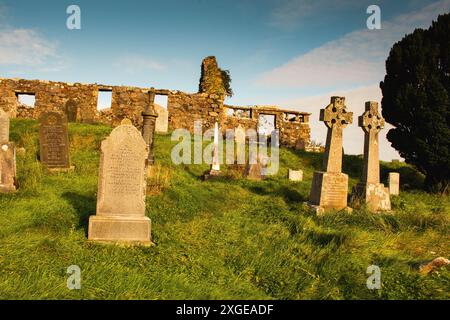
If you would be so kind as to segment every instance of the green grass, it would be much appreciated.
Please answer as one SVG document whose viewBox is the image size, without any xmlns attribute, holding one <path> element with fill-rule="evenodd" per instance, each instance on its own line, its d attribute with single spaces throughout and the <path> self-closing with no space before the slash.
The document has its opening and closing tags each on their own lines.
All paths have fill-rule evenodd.
<svg viewBox="0 0 450 320">
<path fill-rule="evenodd" d="M 313 170 L 320 168 L 322 155 L 284 149 L 280 153 L 280 170 L 278 175 L 262 182 L 225 178 L 204 183 L 200 178 L 208 165 L 175 166 L 170 159 L 171 148 L 175 143 L 170 141 L 170 135 L 157 135 L 155 143 L 156 160 L 170 175 L 170 183 L 159 193 L 147 197 L 147 214 L 152 220 L 152 235 L 155 246 L 130 248 L 89 243 L 86 238 L 88 216 L 95 214 L 99 153 L 100 142 L 112 131 L 106 126 L 73 124 L 69 126 L 72 162 L 77 168 L 72 174 L 47 174 L 38 162 L 38 145 L 37 122 L 29 120 L 12 120 L 11 138 L 18 146 L 27 148 L 25 155 L 17 158 L 20 191 L 11 195 L 0 195 L 0 299 L 449 299 L 450 271 L 448 267 L 426 276 L 419 275 L 418 266 L 439 256 L 450 257 L 450 198 L 424 193 L 419 190 L 423 177 L 411 168 L 402 164 L 382 163 L 382 180 L 391 169 L 400 170 L 402 182 L 406 185 L 400 196 L 392 199 L 394 211 L 390 214 L 370 214 L 363 208 L 350 213 L 333 213 L 319 218 L 306 211 L 302 204 L 308 197 Z M 363 160 L 354 156 L 345 156 L 344 171 L 350 175 L 350 189 L 358 180 Z M 66 269 L 71 265 L 79 265 L 82 272 L 82 290 L 68 290 Z M 381 268 L 382 286 L 381 290 L 368 290 L 366 268 L 373 263 Z M 294 183 L 286 180 L 288 167 L 304 169 L 306 181 Z"/>
</svg>

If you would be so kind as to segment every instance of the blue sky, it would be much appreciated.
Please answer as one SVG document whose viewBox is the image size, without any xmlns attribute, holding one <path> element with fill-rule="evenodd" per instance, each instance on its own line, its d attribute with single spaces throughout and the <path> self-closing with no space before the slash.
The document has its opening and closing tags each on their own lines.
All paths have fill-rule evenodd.
<svg viewBox="0 0 450 320">
<path fill-rule="evenodd" d="M 317 139 L 322 141 L 323 125 L 314 118 L 331 93 L 345 92 L 351 101 L 352 95 L 369 88 L 367 99 L 379 99 L 378 84 L 384 74 L 384 62 L 392 44 L 417 27 L 428 27 L 437 14 L 450 11 L 450 0 L 435 1 L 431 0 L 366 1 L 362 0 L 252 0 L 108 1 L 99 0 L 81 1 L 48 1 L 0 0 L 0 76 L 77 82 L 164 88 L 193 92 L 197 91 L 202 57 L 215 54 L 221 67 L 230 70 L 235 96 L 226 102 L 237 105 L 270 104 L 313 112 L 313 119 L 318 129 Z M 82 24 L 81 30 L 67 30 L 66 25 L 66 8 L 72 4 L 80 5 Z M 381 7 L 382 30 L 367 30 L 367 6 L 377 4 Z M 354 108 L 356 117 L 363 106 L 359 106 Z"/>
</svg>

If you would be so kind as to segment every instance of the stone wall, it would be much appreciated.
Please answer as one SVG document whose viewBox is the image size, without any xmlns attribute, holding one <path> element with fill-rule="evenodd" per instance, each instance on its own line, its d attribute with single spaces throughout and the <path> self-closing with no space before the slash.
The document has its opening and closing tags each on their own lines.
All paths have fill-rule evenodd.
<svg viewBox="0 0 450 320">
<path fill-rule="evenodd" d="M 122 119 L 126 117 L 131 119 L 135 125 L 140 126 L 142 122 L 141 113 L 149 103 L 148 89 L 122 86 L 107 86 L 95 84 L 67 83 L 36 80 L 12 79 L 0 79 L 0 108 L 8 112 L 11 117 L 30 118 L 38 119 L 41 113 L 49 111 L 56 111 L 66 113 L 69 119 L 73 121 L 88 123 L 100 122 L 114 126 L 118 125 Z M 98 91 L 112 91 L 111 109 L 99 112 L 97 108 Z M 35 103 L 34 107 L 29 107 L 18 103 L 18 94 L 33 94 L 35 97 Z"/>
<path fill-rule="evenodd" d="M 12 79 L 0 79 L 0 107 L 14 117 L 38 119 L 41 113 L 48 111 L 64 112 L 70 121 L 75 122 L 91 123 L 98 122 L 114 126 L 118 126 L 123 118 L 130 118 L 135 126 L 142 127 L 142 118 L 141 114 L 149 103 L 149 88 L 140 88 L 124 86 L 108 86 L 96 84 L 67 83 L 36 80 Z M 193 132 L 194 120 L 202 120 L 203 130 L 212 128 L 217 120 L 223 133 L 228 129 L 233 129 L 240 125 L 245 129 L 257 129 L 260 114 L 269 114 L 274 115 L 276 120 L 275 127 L 280 130 L 280 143 L 285 146 L 305 149 L 310 143 L 309 113 L 285 110 L 270 106 L 259 106 L 249 107 L 224 105 L 224 99 L 222 95 L 214 93 L 187 93 L 162 89 L 155 89 L 155 95 L 168 95 L 167 118 L 169 130 L 183 128 Z M 99 111 L 97 109 L 98 91 L 108 91 L 112 92 L 111 108 Z M 31 107 L 19 104 L 17 94 L 35 94 L 35 106 Z"/>
</svg>

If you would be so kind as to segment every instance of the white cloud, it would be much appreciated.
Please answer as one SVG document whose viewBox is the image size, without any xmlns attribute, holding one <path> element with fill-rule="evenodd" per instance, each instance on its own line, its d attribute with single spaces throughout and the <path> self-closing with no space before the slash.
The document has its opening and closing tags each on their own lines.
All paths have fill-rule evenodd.
<svg viewBox="0 0 450 320">
<path fill-rule="evenodd" d="M 114 65 L 119 68 L 126 71 L 126 72 L 131 74 L 135 74 L 148 71 L 158 71 L 166 69 L 164 65 L 153 59 L 137 55 L 130 55 L 121 57 L 116 61 Z"/>
<path fill-rule="evenodd" d="M 264 74 L 257 80 L 257 84 L 263 86 L 274 86 L 298 88 L 343 88 L 358 85 L 368 85 L 382 80 L 385 72 L 384 63 L 393 44 L 398 41 L 406 34 L 411 32 L 416 28 L 427 28 L 438 15 L 450 11 L 450 0 L 443 0 L 427 6 L 419 11 L 398 16 L 389 21 L 382 21 L 382 30 L 375 30 L 363 29 L 352 32 L 338 39 L 327 43 L 307 53 L 297 57 L 283 65 Z"/>
<path fill-rule="evenodd" d="M 362 130 L 358 125 L 358 118 L 365 110 L 365 101 L 375 101 L 379 102 L 379 110 L 381 113 L 381 91 L 377 85 L 370 85 L 372 86 L 363 87 L 351 90 L 337 90 L 321 95 L 295 99 L 282 102 L 281 105 L 286 108 L 299 110 L 311 113 L 310 123 L 311 131 L 311 139 L 323 143 L 326 141 L 326 137 L 327 129 L 323 122 L 319 121 L 320 110 L 330 104 L 330 96 L 344 96 L 346 99 L 346 104 L 348 112 L 353 112 L 353 123 L 344 130 L 344 150 L 346 154 L 363 154 L 364 134 Z M 391 147 L 390 143 L 386 138 L 387 132 L 393 127 L 386 123 L 385 128 L 379 133 L 380 147 L 380 159 L 387 161 L 394 159 L 402 159 L 397 151 Z"/>
<path fill-rule="evenodd" d="M 17 29 L 7 28 L 0 31 L 0 65 L 7 65 L 34 66 L 41 66 L 59 57 L 56 53 L 56 44 L 46 39 L 34 30 L 28 29 Z"/>
</svg>

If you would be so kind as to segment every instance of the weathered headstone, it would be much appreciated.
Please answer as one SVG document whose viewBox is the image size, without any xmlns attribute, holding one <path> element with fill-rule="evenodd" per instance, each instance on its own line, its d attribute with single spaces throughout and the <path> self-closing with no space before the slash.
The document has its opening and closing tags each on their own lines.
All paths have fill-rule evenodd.
<svg viewBox="0 0 450 320">
<path fill-rule="evenodd" d="M 70 166 L 69 153 L 69 147 L 68 130 L 67 117 L 63 114 L 55 112 L 48 112 L 43 114 L 42 114 L 39 120 L 40 124 L 39 141 L 40 139 L 40 161 L 51 171 L 67 171 L 74 168 Z"/>
<path fill-rule="evenodd" d="M 288 169 L 288 179 L 291 181 L 297 182 L 299 181 L 303 181 L 303 171 L 301 170 L 296 170 Z"/>
<path fill-rule="evenodd" d="M 79 110 L 77 102 L 72 99 L 70 99 L 66 102 L 65 107 L 65 112 L 67 116 L 68 122 L 77 122 L 79 117 L 78 114 Z"/>
<path fill-rule="evenodd" d="M 121 242 L 141 244 L 151 244 L 151 220 L 145 216 L 145 203 L 146 185 L 145 164 L 148 154 L 147 146 L 139 131 L 132 125 L 130 120 L 125 119 L 120 126 L 116 127 L 109 136 L 101 143 L 101 151 L 97 203 L 97 214 L 89 218 L 89 229 L 88 236 L 89 240 L 111 242 Z"/>
<path fill-rule="evenodd" d="M 9 116 L 6 112 L 1 109 L 0 110 L 0 143 L 8 143 L 9 141 L 9 133 L 10 121 Z"/>
<path fill-rule="evenodd" d="M 7 113 L 0 109 L 0 193 L 7 193 L 16 191 L 16 159 L 15 148 L 14 143 L 9 143 L 9 117 Z"/>
<path fill-rule="evenodd" d="M 204 179 L 207 180 L 217 177 L 221 174 L 220 168 L 219 153 L 219 135 L 218 124 L 216 121 L 215 125 L 214 134 L 214 148 L 212 162 L 210 171 L 208 172 L 204 175 Z"/>
<path fill-rule="evenodd" d="M 318 171 L 314 172 L 311 190 L 309 200 L 309 205 L 319 214 L 331 209 L 340 210 L 347 208 L 348 176 L 342 172 L 343 130 L 347 125 L 352 123 L 353 113 L 346 110 L 345 101 L 345 97 L 332 97 L 331 102 L 325 109 L 321 109 L 320 120 L 325 122 L 328 129 L 323 165 L 323 171 Z"/>
<path fill-rule="evenodd" d="M 380 181 L 379 143 L 379 133 L 386 123 L 378 111 L 378 102 L 366 102 L 365 107 L 365 112 L 359 118 L 359 125 L 363 130 L 365 134 L 364 147 L 364 163 L 362 180 L 354 188 L 352 194 L 352 200 L 362 200 L 367 206 L 370 211 L 385 211 L 391 209 L 391 205 L 389 191 Z"/>
<path fill-rule="evenodd" d="M 399 195 L 400 191 L 400 174 L 395 172 L 390 172 L 389 175 L 388 179 L 389 191 L 390 195 Z"/>
<path fill-rule="evenodd" d="M 236 150 L 236 163 L 240 165 L 241 165 L 245 164 L 246 160 L 246 146 L 245 148 L 246 142 L 246 133 L 244 128 L 240 123 L 239 126 L 235 129 L 234 140 L 235 138 Z"/>
<path fill-rule="evenodd" d="M 157 104 L 154 104 L 154 109 L 158 116 L 156 120 L 155 127 L 155 131 L 158 133 L 167 133 L 168 131 L 168 110 L 165 108 Z"/>
</svg>

